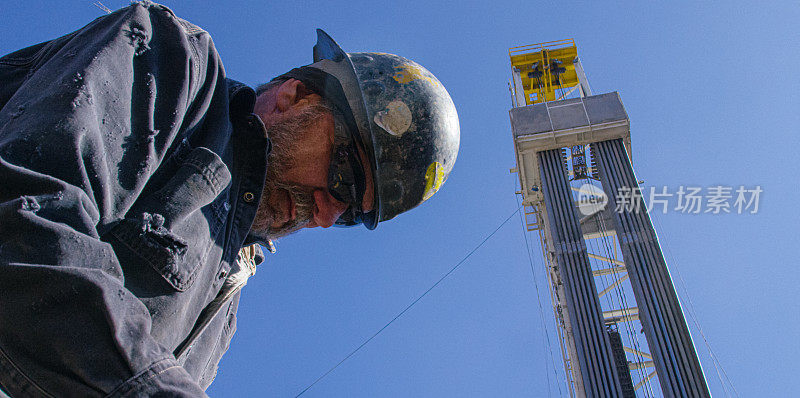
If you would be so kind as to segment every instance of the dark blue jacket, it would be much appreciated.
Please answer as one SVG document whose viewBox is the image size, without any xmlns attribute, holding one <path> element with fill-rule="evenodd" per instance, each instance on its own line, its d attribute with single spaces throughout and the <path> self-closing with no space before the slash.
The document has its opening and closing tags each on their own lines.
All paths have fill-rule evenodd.
<svg viewBox="0 0 800 398">
<path fill-rule="evenodd" d="M 224 69 L 209 35 L 158 4 L 136 4 L 98 19 L 74 33 L 0 57 L 0 389 L 14 397 L 69 396 L 203 396 L 235 329 L 238 292 L 228 301 L 179 360 L 172 353 L 185 340 L 235 268 L 238 249 L 254 241 L 247 236 L 262 192 L 270 144 L 263 125 L 253 113 L 254 90 L 225 78 Z"/>
</svg>

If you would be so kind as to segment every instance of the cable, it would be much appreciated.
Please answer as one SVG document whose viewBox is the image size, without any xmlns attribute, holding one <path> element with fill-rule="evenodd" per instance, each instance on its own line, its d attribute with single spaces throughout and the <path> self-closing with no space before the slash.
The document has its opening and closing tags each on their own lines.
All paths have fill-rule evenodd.
<svg viewBox="0 0 800 398">
<path fill-rule="evenodd" d="M 689 305 L 686 311 L 700 334 L 712 360 L 718 378 L 726 396 L 730 396 L 723 380 L 723 375 L 727 381 L 736 396 L 739 397 L 739 394 L 718 358 L 713 351 L 710 344 L 705 335 L 702 328 L 696 318 L 694 306 L 689 291 L 683 278 L 672 251 L 667 239 L 665 244 L 669 258 L 673 270 L 677 273 L 683 289 L 683 293 L 686 298 Z M 661 221 L 661 216 L 656 214 L 659 212 L 652 212 L 655 216 L 651 218 L 651 225 L 655 222 L 663 234 L 665 230 Z"/>
<path fill-rule="evenodd" d="M 370 337 L 341 360 L 295 396 L 296 398 L 302 395 L 325 377 L 332 372 L 382 332 L 436 287 L 446 278 L 451 274 L 473 254 L 481 247 L 495 234 L 519 211 L 522 206 L 520 206 L 510 215 L 493 231 L 488 235 L 473 249 L 445 274 L 423 293 L 419 296 L 393 318 Z"/>
<path fill-rule="evenodd" d="M 633 316 L 627 311 L 623 311 L 623 317 L 625 321 L 623 324 L 633 349 L 635 350 L 634 356 L 637 363 L 641 364 L 645 363 L 645 359 L 641 354 L 642 351 L 638 336 L 633 328 Z M 643 390 L 645 397 L 654 397 L 651 381 L 643 367 L 639 367 L 637 370 L 640 380 L 644 382 L 643 386 Z M 612 250 L 612 246 L 608 241 L 608 237 L 606 233 L 607 228 L 601 214 L 596 219 L 599 228 L 603 233 L 602 241 L 606 248 L 609 257 Z M 621 304 L 622 309 L 630 308 L 627 298 L 627 294 L 621 284 L 614 290 Z M 631 270 L 627 270 L 627 263 L 626 266 L 626 271 L 629 275 Z M 637 301 L 637 308 L 640 305 Z M 622 250 L 620 241 L 620 250 Z M 594 182 L 591 182 L 594 187 Z"/>
<path fill-rule="evenodd" d="M 594 222 L 596 229 L 600 234 L 599 239 L 587 239 L 587 248 L 594 248 L 595 252 L 601 254 L 610 259 L 615 259 L 616 255 L 611 256 L 615 248 L 610 243 L 608 237 L 607 229 L 603 216 L 608 211 L 604 209 L 592 217 L 592 220 L 586 222 Z M 638 338 L 632 326 L 633 316 L 627 311 L 622 311 L 622 317 L 623 321 L 621 326 L 628 338 L 630 344 L 634 349 L 633 354 L 637 363 L 642 364 L 644 360 L 640 353 L 641 349 Z M 612 309 L 617 308 L 614 298 L 616 296 L 619 302 L 619 308 L 623 310 L 629 308 L 627 294 L 625 291 L 623 283 L 618 283 L 621 277 L 619 273 L 627 271 L 612 271 L 613 278 L 617 284 L 611 292 L 615 294 L 606 294 L 606 301 Z M 646 373 L 642 367 L 638 367 L 635 372 L 644 383 L 644 387 L 643 392 L 645 397 L 653 396 L 652 390 L 649 379 L 647 379 Z M 594 264 L 601 269 L 613 269 L 615 264 L 605 262 L 595 259 L 590 259 L 590 263 Z M 588 184 L 602 191 L 602 186 L 598 187 L 599 182 L 588 178 Z M 599 278 L 602 284 L 606 284 L 606 276 L 602 274 Z"/>
<path fill-rule="evenodd" d="M 544 319 L 544 311 L 542 306 L 539 287 L 537 282 L 535 269 L 530 247 L 526 225 L 521 212 L 519 212 L 520 220 L 523 228 L 522 230 L 526 245 L 526 252 L 528 257 L 538 303 L 540 319 L 545 335 L 553 371 L 559 391 L 559 396 L 563 396 L 563 394 L 556 370 L 551 341 L 549 336 L 549 332 Z M 551 387 L 551 383 L 549 375 L 547 371 L 547 363 L 545 358 L 545 373 L 547 378 L 548 390 L 548 396 L 552 396 Z M 522 207 L 519 201 L 519 198 L 515 195 L 518 205 Z"/>
<path fill-rule="evenodd" d="M 107 14 L 111 14 L 113 11 L 106 6 L 101 2 L 99 0 L 92 4 L 99 9 Z"/>
<path fill-rule="evenodd" d="M 540 318 L 542 322 L 542 327 L 547 335 L 547 332 L 542 313 L 541 301 L 539 295 L 538 283 L 536 280 L 536 275 L 534 269 L 532 257 L 530 253 L 530 249 L 526 232 L 526 225 L 522 212 L 518 212 L 519 215 L 526 247 L 526 252 L 528 256 L 537 298 L 539 305 Z M 545 358 L 545 372 L 547 379 L 548 393 L 548 397 L 552 396 L 551 387 L 551 381 L 547 369 L 548 365 Z M 547 346 L 550 351 L 551 357 L 553 356 L 548 333 L 547 338 Z M 519 198 L 515 195 L 518 206 L 522 206 L 520 203 Z"/>
<path fill-rule="evenodd" d="M 634 356 L 637 363 L 642 364 L 646 361 L 641 353 L 642 349 L 639 339 L 639 337 L 633 327 L 633 317 L 626 309 L 623 314 L 624 321 L 623 324 L 633 349 L 635 350 Z M 644 381 L 643 389 L 645 397 L 654 397 L 650 380 L 647 376 L 647 373 L 643 367 L 638 367 L 636 371 L 639 376 L 640 381 Z M 626 291 L 624 289 L 622 283 L 615 288 L 615 292 L 621 304 L 622 309 L 630 308 Z M 607 251 L 612 251 L 610 243 L 608 241 L 608 237 L 604 236 L 602 239 Z M 602 218 L 598 218 L 601 229 L 605 235 L 606 230 L 605 222 Z M 640 304 L 637 302 L 637 309 Z M 625 271 L 629 274 L 629 270 Z"/>
<path fill-rule="evenodd" d="M 623 310 L 630 308 L 627 303 L 627 299 L 623 284 L 620 280 L 624 271 L 615 271 L 616 264 L 606 260 L 596 259 L 589 257 L 591 269 L 610 270 L 612 283 L 608 283 L 609 275 L 604 273 L 593 277 L 596 287 L 598 280 L 604 292 L 607 287 L 616 284 L 614 288 L 609 290 L 605 296 L 605 301 L 609 310 L 619 308 Z M 593 223 L 599 234 L 598 238 L 584 238 L 588 249 L 599 255 L 615 260 L 616 256 L 612 255 L 613 247 L 609 244 L 607 230 L 603 218 L 607 210 L 603 209 L 593 215 L 585 223 Z M 632 315 L 627 311 L 622 311 L 623 323 L 617 328 L 627 335 L 630 345 L 635 348 L 634 356 L 638 364 L 644 363 L 644 358 L 639 354 L 640 350 L 637 337 L 632 327 Z M 584 185 L 589 185 L 602 192 L 602 187 L 598 187 L 596 182 L 588 178 Z M 642 367 L 638 367 L 635 372 L 639 375 L 640 379 L 644 380 L 646 376 Z M 572 180 L 570 184 L 574 191 L 580 180 Z M 652 395 L 645 388 L 644 393 L 645 397 Z M 618 306 L 614 299 L 615 295 L 619 302 Z M 590 148 L 586 151 L 591 155 Z"/>
</svg>

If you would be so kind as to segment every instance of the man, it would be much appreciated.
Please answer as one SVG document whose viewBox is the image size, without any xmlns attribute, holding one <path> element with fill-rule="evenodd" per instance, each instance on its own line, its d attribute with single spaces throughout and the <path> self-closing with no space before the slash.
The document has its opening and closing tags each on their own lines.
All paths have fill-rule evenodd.
<svg viewBox="0 0 800 398">
<path fill-rule="evenodd" d="M 0 389 L 13 397 L 66 396 L 204 396 L 233 332 L 240 288 L 263 257 L 256 245 L 305 227 L 364 224 L 368 229 L 420 204 L 435 193 L 451 171 L 459 144 L 458 119 L 448 93 L 427 70 L 404 58 L 382 53 L 346 53 L 320 30 L 313 64 L 290 71 L 255 91 L 226 77 L 209 34 L 157 4 L 139 3 L 98 19 L 74 33 L 0 57 L 0 318 Z"/>
</svg>

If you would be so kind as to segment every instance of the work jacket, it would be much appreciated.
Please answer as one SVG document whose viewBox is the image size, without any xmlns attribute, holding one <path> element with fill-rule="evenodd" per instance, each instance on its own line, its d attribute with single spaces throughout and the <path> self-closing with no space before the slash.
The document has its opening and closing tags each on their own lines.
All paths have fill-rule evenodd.
<svg viewBox="0 0 800 398">
<path fill-rule="evenodd" d="M 262 122 L 253 114 L 255 91 L 227 78 L 209 34 L 159 5 L 141 2 L 95 20 L 84 28 L 57 39 L 29 47 L 0 58 L 0 389 L 13 397 L 168 396 L 203 396 L 235 329 L 238 294 L 243 268 L 236 256 L 241 247 L 256 242 L 248 235 L 263 188 L 270 145 Z M 211 302 L 221 310 L 208 311 Z M 194 328 L 196 338 L 187 341 Z"/>
</svg>

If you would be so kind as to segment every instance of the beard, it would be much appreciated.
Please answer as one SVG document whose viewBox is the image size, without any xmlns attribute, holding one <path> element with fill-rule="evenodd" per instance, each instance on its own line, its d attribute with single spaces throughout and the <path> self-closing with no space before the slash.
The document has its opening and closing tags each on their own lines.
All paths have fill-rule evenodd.
<svg viewBox="0 0 800 398">
<path fill-rule="evenodd" d="M 267 132 L 272 144 L 272 149 L 268 157 L 268 165 L 264 188 L 259 204 L 254 222 L 251 228 L 251 233 L 265 240 L 273 240 L 293 233 L 305 227 L 313 219 L 313 211 L 315 203 L 313 193 L 318 188 L 314 188 L 292 183 L 283 182 L 283 177 L 286 171 L 297 165 L 299 161 L 295 154 L 299 152 L 303 137 L 317 120 L 331 109 L 323 104 L 313 104 L 296 114 L 285 117 L 276 121 L 267 128 Z M 278 210 L 269 201 L 271 194 L 281 190 L 290 196 L 295 205 L 296 217 L 277 227 L 273 227 Z"/>
</svg>

